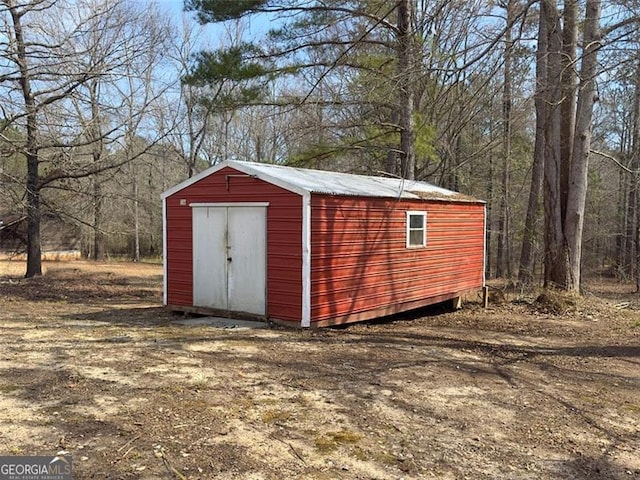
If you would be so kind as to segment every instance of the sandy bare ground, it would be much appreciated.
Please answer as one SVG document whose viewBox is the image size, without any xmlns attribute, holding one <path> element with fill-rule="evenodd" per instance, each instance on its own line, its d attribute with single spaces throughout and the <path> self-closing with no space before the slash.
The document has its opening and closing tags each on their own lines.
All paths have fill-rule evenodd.
<svg viewBox="0 0 640 480">
<path fill-rule="evenodd" d="M 508 303 L 485 310 L 472 302 L 459 312 L 425 311 L 421 318 L 316 331 L 223 329 L 175 325 L 173 316 L 160 308 L 161 270 L 157 265 L 66 263 L 49 263 L 44 278 L 20 280 L 23 264 L 0 261 L 0 454 L 51 454 L 65 450 L 73 456 L 76 479 L 456 479 L 640 479 L 640 300 L 629 287 L 599 280 L 588 287 L 595 294 L 573 306 L 531 305 L 532 298 L 511 295 Z"/>
</svg>

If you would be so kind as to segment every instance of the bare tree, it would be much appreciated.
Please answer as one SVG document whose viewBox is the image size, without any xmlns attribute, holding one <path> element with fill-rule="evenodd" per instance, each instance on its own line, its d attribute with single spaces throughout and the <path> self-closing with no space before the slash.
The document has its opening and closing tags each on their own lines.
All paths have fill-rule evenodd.
<svg viewBox="0 0 640 480">
<path fill-rule="evenodd" d="M 66 25 L 66 30 L 52 31 L 46 21 L 48 15 L 62 15 L 62 5 L 37 0 L 19 3 L 14 0 L 3 0 L 0 13 L 8 40 L 0 54 L 3 62 L 1 79 L 3 84 L 11 85 L 6 94 L 10 101 L 5 103 L 4 112 L 6 121 L 2 129 L 10 125 L 22 125 L 25 130 L 25 140 L 22 150 L 26 160 L 27 176 L 25 184 L 27 219 L 27 261 L 26 278 L 42 274 L 41 258 L 40 225 L 42 213 L 42 189 L 48 178 L 41 173 L 43 142 L 41 118 L 46 109 L 63 100 L 81 85 L 95 76 L 97 72 L 92 69 L 73 68 L 77 59 L 64 50 L 67 42 L 79 34 L 99 12 L 89 12 L 74 25 Z M 73 75 L 60 76 L 59 71 L 74 70 Z M 14 92 L 20 92 L 21 102 L 14 96 Z"/>
<path fill-rule="evenodd" d="M 28 175 L 25 182 L 26 204 L 28 216 L 27 277 L 42 274 L 39 223 L 45 202 L 51 207 L 55 201 L 43 199 L 43 191 L 71 188 L 68 184 L 84 178 L 93 180 L 91 192 L 94 232 L 94 252 L 99 258 L 103 252 L 102 221 L 104 206 L 100 173 L 118 166 L 107 148 L 125 135 L 123 125 L 135 123 L 153 100 L 152 96 L 136 95 L 140 92 L 128 90 L 134 75 L 150 85 L 148 76 L 153 67 L 148 65 L 136 73 L 127 67 L 141 60 L 150 48 L 160 49 L 161 41 L 167 35 L 157 30 L 151 35 L 149 10 L 135 9 L 118 0 L 95 2 L 91 0 L 67 3 L 35 1 L 18 4 L 13 0 L 6 0 L 1 14 L 10 40 L 1 49 L 3 93 L 10 101 L 5 103 L 5 124 L 24 129 L 26 141 L 23 146 L 16 145 L 25 155 Z M 127 119 L 120 113 L 125 100 L 133 101 L 138 109 L 135 114 L 127 108 Z M 22 100 L 18 103 L 16 93 L 20 91 Z M 82 221 L 82 215 L 76 215 L 75 220 Z"/>
<path fill-rule="evenodd" d="M 504 5 L 506 12 L 506 28 L 504 38 L 505 47 L 504 54 L 504 75 L 502 111 L 503 117 L 502 154 L 503 158 L 499 221 L 499 230 L 496 265 L 497 266 L 496 275 L 502 277 L 511 275 L 510 220 L 509 202 L 510 190 L 510 174 L 512 150 L 511 146 L 513 101 L 512 80 L 513 54 L 514 44 L 512 31 L 517 4 L 515 0 L 508 0 Z"/>
<path fill-rule="evenodd" d="M 211 119 L 210 108 L 200 102 L 201 93 L 198 87 L 186 82 L 178 82 L 179 92 L 176 111 L 174 137 L 186 164 L 186 175 L 191 178 L 198 170 L 198 160 L 201 155 Z M 181 20 L 180 37 L 176 37 L 170 47 L 170 55 L 180 78 L 188 74 L 193 57 L 202 40 L 203 33 L 201 29 L 191 24 L 185 15 Z"/>
<path fill-rule="evenodd" d="M 415 9 L 412 0 L 399 0 L 396 11 L 397 17 L 397 71 L 399 92 L 398 96 L 400 141 L 400 164 L 403 178 L 414 179 L 416 166 L 415 162 L 414 139 L 414 82 L 412 78 L 415 74 L 416 53 L 414 25 Z"/>
<path fill-rule="evenodd" d="M 547 79 L 547 57 L 548 27 L 547 22 L 541 19 L 538 23 L 538 46 L 536 56 L 536 79 L 534 99 L 536 119 L 535 128 L 535 140 L 530 189 L 528 199 L 518 273 L 518 281 L 524 285 L 529 285 L 533 282 L 534 258 L 534 252 L 537 230 L 535 226 L 538 220 L 539 201 L 542 191 L 545 160 L 547 105 L 543 95 Z"/>
<path fill-rule="evenodd" d="M 576 107 L 573 107 L 573 75 L 566 74 L 566 61 L 576 47 L 570 44 L 578 39 L 573 33 L 577 16 L 565 13 L 564 32 L 557 6 L 553 0 L 543 0 L 540 21 L 545 23 L 544 28 L 547 32 L 546 42 L 541 44 L 547 48 L 547 74 L 544 99 L 548 107 L 545 122 L 545 286 L 555 285 L 571 291 L 580 291 L 582 239 L 587 188 L 588 163 L 591 147 L 591 129 L 593 109 L 596 98 L 597 53 L 600 47 L 600 0 L 587 0 L 583 36 L 583 46 Z M 568 127 L 566 123 L 572 120 L 572 108 L 576 108 L 575 128 Z M 569 11 L 574 3 L 568 2 Z M 572 144 L 567 154 L 568 143 Z"/>
</svg>

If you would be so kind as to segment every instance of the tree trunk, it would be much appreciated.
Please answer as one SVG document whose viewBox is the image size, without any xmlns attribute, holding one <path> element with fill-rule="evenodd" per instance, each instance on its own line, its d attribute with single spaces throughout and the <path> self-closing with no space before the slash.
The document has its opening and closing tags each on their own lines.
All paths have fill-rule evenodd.
<svg viewBox="0 0 640 480">
<path fill-rule="evenodd" d="M 600 0 L 587 0 L 583 39 L 584 49 L 582 59 L 580 75 L 580 90 L 578 96 L 576 119 L 576 131 L 574 139 L 573 156 L 571 167 L 569 190 L 565 223 L 565 234 L 567 239 L 570 267 L 569 283 L 566 290 L 579 291 L 581 282 L 581 265 L 582 239 L 588 180 L 588 169 L 591 144 L 591 128 L 594 105 L 597 99 L 596 86 L 596 78 L 598 62 L 597 53 L 600 47 L 600 18 L 601 4 Z"/>
<path fill-rule="evenodd" d="M 567 245 L 564 238 L 561 196 L 561 173 L 562 169 L 561 156 L 561 108 L 562 92 L 561 85 L 562 63 L 562 44 L 560 19 L 554 0 L 543 0 L 541 10 L 540 21 L 545 23 L 545 28 L 547 32 L 547 77 L 545 81 L 543 99 L 547 106 L 544 137 L 544 149 L 545 155 L 544 180 L 545 242 L 545 274 L 544 283 L 545 287 L 557 286 L 563 288 L 567 285 L 569 272 L 569 259 Z"/>
<path fill-rule="evenodd" d="M 132 167 L 132 187 L 133 209 L 134 230 L 133 247 L 133 252 L 132 259 L 135 263 L 140 261 L 140 232 L 139 209 L 139 200 L 138 181 L 136 175 L 135 169 Z"/>
<path fill-rule="evenodd" d="M 616 278 L 623 279 L 627 274 L 627 264 L 626 259 L 627 245 L 626 238 L 628 213 L 628 209 L 629 182 L 627 178 L 628 173 L 620 169 L 618 176 L 618 203 L 617 201 L 619 215 L 618 220 L 618 231 L 616 235 Z M 621 148 L 621 152 L 625 151 Z"/>
<path fill-rule="evenodd" d="M 510 174 L 511 138 L 512 91 L 511 80 L 512 53 L 513 47 L 511 25 L 513 21 L 515 4 L 513 0 L 509 0 L 506 5 L 506 17 L 507 25 L 505 32 L 504 71 L 503 102 L 502 108 L 503 118 L 503 155 L 502 172 L 498 243 L 497 248 L 497 278 L 511 277 L 510 233 L 509 204 Z"/>
<path fill-rule="evenodd" d="M 105 240 L 103 224 L 103 219 L 104 201 L 101 183 L 100 182 L 100 177 L 97 173 L 92 180 L 93 182 L 93 207 L 94 211 L 93 236 L 93 244 L 94 246 L 92 258 L 97 261 L 103 261 L 105 258 Z"/>
<path fill-rule="evenodd" d="M 413 116 L 414 98 L 412 81 L 413 73 L 413 57 L 415 50 L 413 46 L 413 5 L 411 0 L 399 0 L 397 9 L 398 45 L 398 68 L 399 102 L 400 150 L 400 161 L 403 178 L 413 180 L 415 176 L 414 128 Z"/>
<path fill-rule="evenodd" d="M 563 17 L 561 67 L 560 84 L 562 89 L 561 100 L 561 139 L 560 147 L 561 169 L 561 201 L 562 217 L 565 218 L 569 189 L 571 162 L 573 158 L 573 149 L 575 128 L 576 106 L 576 73 L 577 69 L 576 58 L 578 35 L 578 7 L 577 0 L 566 0 L 564 4 Z"/>
<path fill-rule="evenodd" d="M 488 158 L 489 166 L 487 192 L 486 217 L 486 261 L 485 274 L 487 278 L 492 278 L 493 262 L 494 264 L 492 247 L 493 233 L 493 218 L 494 188 L 493 184 L 494 172 L 494 162 L 493 153 L 489 151 Z M 490 127 L 490 138 L 492 135 Z"/>
<path fill-rule="evenodd" d="M 536 92 L 534 101 L 536 114 L 536 129 L 533 164 L 531 178 L 531 186 L 528 199 L 527 210 L 520 259 L 518 277 L 519 282 L 524 285 L 529 285 L 533 284 L 534 262 L 534 249 L 537 233 L 535 227 L 538 217 L 539 200 L 542 190 L 544 171 L 545 135 L 547 116 L 546 102 L 543 97 L 544 93 L 544 86 L 547 76 L 547 27 L 546 22 L 540 21 L 538 31 L 538 47 L 536 55 Z"/>
<path fill-rule="evenodd" d="M 638 193 L 640 170 L 640 58 L 636 66 L 635 86 L 633 112 L 633 120 L 631 136 L 631 160 L 630 165 L 632 172 L 630 181 L 631 183 L 631 191 L 629 197 L 629 204 L 632 200 L 631 192 L 633 192 L 633 222 L 635 226 L 633 233 L 633 244 L 635 248 L 633 259 L 633 276 L 636 280 L 636 292 L 640 292 L 640 252 L 638 247 L 640 244 L 640 209 L 638 203 Z M 626 220 L 632 222 L 631 217 Z"/>
<path fill-rule="evenodd" d="M 94 249 L 93 250 L 93 259 L 97 261 L 103 261 L 105 257 L 104 212 L 104 201 L 100 175 L 96 173 L 92 179 L 93 185 L 93 207 L 94 211 L 93 236 Z M 92 159 L 97 168 L 102 159 L 104 148 L 103 144 L 104 140 L 101 127 L 100 110 L 98 102 L 98 80 L 93 80 L 90 85 L 91 119 L 91 124 L 89 128 L 89 132 L 92 149 Z"/>
<path fill-rule="evenodd" d="M 397 148 L 397 144 L 390 144 L 387 153 L 385 161 L 385 171 L 393 176 L 397 176 L 401 173 L 399 170 L 398 153 Z M 392 111 L 392 117 L 391 122 L 395 125 L 399 124 L 399 116 L 397 111 Z"/>
<path fill-rule="evenodd" d="M 492 272 L 496 272 L 496 261 L 493 246 L 495 236 L 494 234 L 496 205 L 496 187 L 494 181 L 496 177 L 496 159 L 493 150 L 488 151 L 488 163 L 489 163 L 487 192 L 486 231 L 487 229 L 486 240 L 486 251 L 487 259 L 486 272 L 487 278 L 492 278 Z M 489 121 L 487 126 L 489 137 L 489 142 L 493 142 L 496 137 L 495 127 L 497 122 Z M 492 112 L 495 110 L 493 96 L 489 101 L 489 111 Z"/>
<path fill-rule="evenodd" d="M 41 191 L 39 165 L 40 167 L 38 141 L 37 109 L 31 86 L 31 79 L 21 21 L 21 14 L 11 0 L 4 0 L 4 4 L 8 7 L 12 20 L 17 51 L 17 58 L 19 69 L 19 82 L 25 106 L 27 127 L 26 132 L 26 142 L 27 180 L 26 184 L 27 190 L 26 194 L 27 206 L 27 264 L 25 278 L 42 275 L 41 241 L 40 236 L 41 215 Z"/>
<path fill-rule="evenodd" d="M 625 212 L 624 231 L 625 238 L 624 247 L 624 271 L 625 275 L 634 276 L 634 260 L 637 250 L 637 245 L 635 241 L 635 237 L 638 200 L 638 180 L 634 165 L 633 151 L 631 151 L 630 169 L 634 172 L 630 174 L 626 183 L 627 199 L 624 212 Z"/>
<path fill-rule="evenodd" d="M 37 146 L 35 141 L 33 141 L 34 131 L 34 125 L 27 128 L 27 198 L 27 265 L 25 278 L 33 278 L 31 277 L 42 275 L 42 269 L 41 242 L 40 231 L 42 211 L 41 210 L 41 196 L 39 172 L 39 162 Z M 28 118 L 28 124 L 34 123 Z"/>
<path fill-rule="evenodd" d="M 187 159 L 186 172 L 189 179 L 197 173 L 197 160 L 199 155 L 199 151 L 203 141 L 205 134 L 206 127 L 205 127 L 208 117 L 208 112 L 203 112 L 204 117 L 202 129 L 196 128 L 196 103 L 194 96 L 193 87 L 182 85 L 182 94 L 185 99 L 186 115 L 186 119 L 188 130 L 188 150 L 185 156 Z"/>
<path fill-rule="evenodd" d="M 616 237 L 616 278 L 625 281 L 632 271 L 630 266 L 632 262 L 629 250 L 631 243 L 631 234 L 629 230 L 630 214 L 630 207 L 629 202 L 633 183 L 637 181 L 636 176 L 620 168 L 618 178 L 618 231 Z M 621 134 L 619 150 L 627 163 L 627 168 L 632 169 L 633 153 L 632 141 L 634 125 L 627 126 L 626 123 L 623 123 L 624 128 Z"/>
</svg>

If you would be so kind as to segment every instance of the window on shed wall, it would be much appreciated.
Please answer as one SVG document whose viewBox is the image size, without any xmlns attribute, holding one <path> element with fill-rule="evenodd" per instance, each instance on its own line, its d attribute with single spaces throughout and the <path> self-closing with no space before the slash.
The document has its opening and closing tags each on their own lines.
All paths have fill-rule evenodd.
<svg viewBox="0 0 640 480">
<path fill-rule="evenodd" d="M 426 217 L 427 215 L 425 211 L 406 211 L 406 248 L 418 248 L 426 246 Z"/>
</svg>

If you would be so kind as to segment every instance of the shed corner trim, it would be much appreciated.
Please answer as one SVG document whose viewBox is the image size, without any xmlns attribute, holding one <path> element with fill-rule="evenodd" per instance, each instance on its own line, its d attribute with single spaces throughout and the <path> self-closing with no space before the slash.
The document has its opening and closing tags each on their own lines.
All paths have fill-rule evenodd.
<svg viewBox="0 0 640 480">
<path fill-rule="evenodd" d="M 302 312 L 301 327 L 310 327 L 311 323 L 311 212 L 311 194 L 307 192 L 302 195 L 302 287 Z"/>
<path fill-rule="evenodd" d="M 163 306 L 168 306 L 168 273 L 167 254 L 168 250 L 167 241 L 167 202 L 166 197 L 162 197 L 162 217 L 163 239 L 162 247 L 163 251 Z"/>
</svg>

